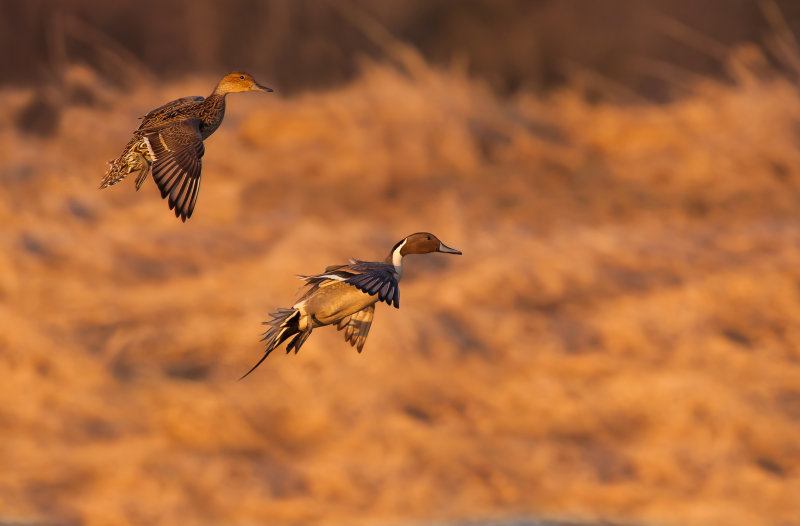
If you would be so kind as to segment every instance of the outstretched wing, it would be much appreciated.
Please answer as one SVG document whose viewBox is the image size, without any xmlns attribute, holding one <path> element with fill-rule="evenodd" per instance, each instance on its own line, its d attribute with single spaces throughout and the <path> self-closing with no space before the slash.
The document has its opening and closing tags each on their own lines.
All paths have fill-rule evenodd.
<svg viewBox="0 0 800 526">
<path fill-rule="evenodd" d="M 370 295 L 377 295 L 379 300 L 399 308 L 399 288 L 397 278 L 397 274 L 393 266 L 385 263 L 357 261 L 343 268 L 357 273 L 343 281 Z"/>
<path fill-rule="evenodd" d="M 374 315 L 375 305 L 373 304 L 341 320 L 337 326 L 338 331 L 344 329 L 345 340 L 353 346 L 361 353 L 370 329 Z"/>
<path fill-rule="evenodd" d="M 201 173 L 201 158 L 205 152 L 199 128 L 201 121 L 197 119 L 186 119 L 155 128 L 142 130 L 142 134 L 148 147 L 153 162 L 152 171 L 154 180 L 161 192 L 162 198 L 168 198 L 169 207 L 175 210 L 175 215 L 185 221 L 191 216 L 196 203 L 199 190 Z"/>
<path fill-rule="evenodd" d="M 325 273 L 308 276 L 297 276 L 306 281 L 310 288 L 306 293 L 306 297 L 327 281 L 341 281 L 351 285 L 370 295 L 377 295 L 379 300 L 399 308 L 399 294 L 398 277 L 393 265 L 380 262 L 370 262 L 351 260 L 351 264 L 345 265 L 335 265 L 327 267 Z"/>
</svg>

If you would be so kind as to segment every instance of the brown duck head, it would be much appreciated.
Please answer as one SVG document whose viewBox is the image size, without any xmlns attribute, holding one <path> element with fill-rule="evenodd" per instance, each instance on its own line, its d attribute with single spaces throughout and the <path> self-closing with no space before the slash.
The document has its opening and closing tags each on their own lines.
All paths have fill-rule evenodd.
<svg viewBox="0 0 800 526">
<path fill-rule="evenodd" d="M 215 94 L 222 95 L 229 93 L 250 91 L 273 92 L 273 89 L 259 84 L 250 74 L 243 72 L 233 72 L 224 76 L 220 81 L 214 91 Z"/>
<path fill-rule="evenodd" d="M 421 254 L 437 252 L 462 255 L 461 251 L 449 247 L 443 244 L 435 235 L 425 232 L 420 232 L 408 236 L 397 243 L 393 248 L 386 260 L 388 262 L 393 263 L 396 267 L 401 265 L 402 257 L 411 254 Z"/>
</svg>

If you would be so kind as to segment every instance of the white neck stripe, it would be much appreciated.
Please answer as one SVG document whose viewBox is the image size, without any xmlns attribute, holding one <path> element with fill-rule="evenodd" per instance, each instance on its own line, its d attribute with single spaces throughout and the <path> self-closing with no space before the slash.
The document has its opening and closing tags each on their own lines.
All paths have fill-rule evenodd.
<svg viewBox="0 0 800 526">
<path fill-rule="evenodd" d="M 406 245 L 407 239 L 404 239 L 395 249 L 392 254 L 392 263 L 394 266 L 396 271 L 400 274 L 402 273 L 402 260 L 403 256 L 401 253 L 402 248 Z"/>
</svg>

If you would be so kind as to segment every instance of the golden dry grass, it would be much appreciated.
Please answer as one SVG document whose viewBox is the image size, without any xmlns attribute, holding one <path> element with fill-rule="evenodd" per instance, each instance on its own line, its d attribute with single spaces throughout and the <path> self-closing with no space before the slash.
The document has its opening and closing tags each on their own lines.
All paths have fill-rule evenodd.
<svg viewBox="0 0 800 526">
<path fill-rule="evenodd" d="M 545 99 L 532 95 L 504 101 L 457 71 L 440 72 L 418 64 L 409 75 L 383 65 L 368 66 L 359 80 L 343 89 L 286 100 L 278 96 L 234 95 L 223 128 L 207 142 L 203 186 L 195 215 L 185 226 L 174 218 L 150 181 L 137 195 L 130 180 L 110 190 L 96 191 L 106 161 L 116 155 L 143 112 L 177 96 L 208 92 L 215 78 L 143 88 L 126 97 L 98 90 L 99 107 L 67 107 L 54 140 L 21 137 L 10 123 L 29 94 L 6 90 L 0 98 L 9 111 L 0 116 L 0 219 L 4 226 L 0 242 L 0 517 L 90 525 L 153 524 L 368 524 L 484 517 L 551 515 L 659 524 L 720 525 L 800 524 L 800 152 L 797 147 L 800 100 L 796 87 L 777 77 L 754 76 L 733 57 L 736 85 L 696 84 L 693 95 L 669 106 L 589 106 L 574 89 Z M 380 258 L 397 239 L 416 230 L 431 230 L 465 255 L 410 257 L 401 289 L 401 310 L 380 306 L 363 355 L 357 355 L 334 329 L 316 331 L 297 356 L 274 353 L 247 381 L 235 381 L 260 355 L 259 324 L 274 307 L 290 305 L 300 283 L 292 277 L 353 257 Z"/>
</svg>

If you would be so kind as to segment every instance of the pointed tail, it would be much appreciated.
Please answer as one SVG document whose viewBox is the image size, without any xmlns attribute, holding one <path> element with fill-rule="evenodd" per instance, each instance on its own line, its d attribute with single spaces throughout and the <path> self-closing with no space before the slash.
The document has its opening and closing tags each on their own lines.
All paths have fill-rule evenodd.
<svg viewBox="0 0 800 526">
<path fill-rule="evenodd" d="M 116 184 L 123 180 L 127 175 L 133 172 L 138 172 L 136 183 L 136 190 L 140 188 L 146 177 L 150 172 L 151 163 L 148 149 L 146 144 L 139 137 L 134 137 L 128 144 L 120 157 L 108 163 L 109 167 L 101 182 L 99 190 Z"/>
<path fill-rule="evenodd" d="M 312 328 L 310 324 L 303 330 L 300 329 L 300 311 L 295 309 L 287 309 L 279 308 L 277 312 L 271 314 L 273 319 L 262 323 L 269 326 L 261 341 L 268 341 L 264 356 L 245 374 L 239 380 L 243 379 L 253 372 L 267 357 L 275 348 L 292 336 L 295 336 L 288 344 L 286 348 L 287 354 L 293 350 L 296 354 L 305 341 L 311 334 Z"/>
<path fill-rule="evenodd" d="M 122 167 L 120 166 L 119 159 L 109 162 L 109 167 L 101 182 L 99 189 L 102 189 L 116 184 L 126 177 L 127 173 L 121 173 Z"/>
</svg>

